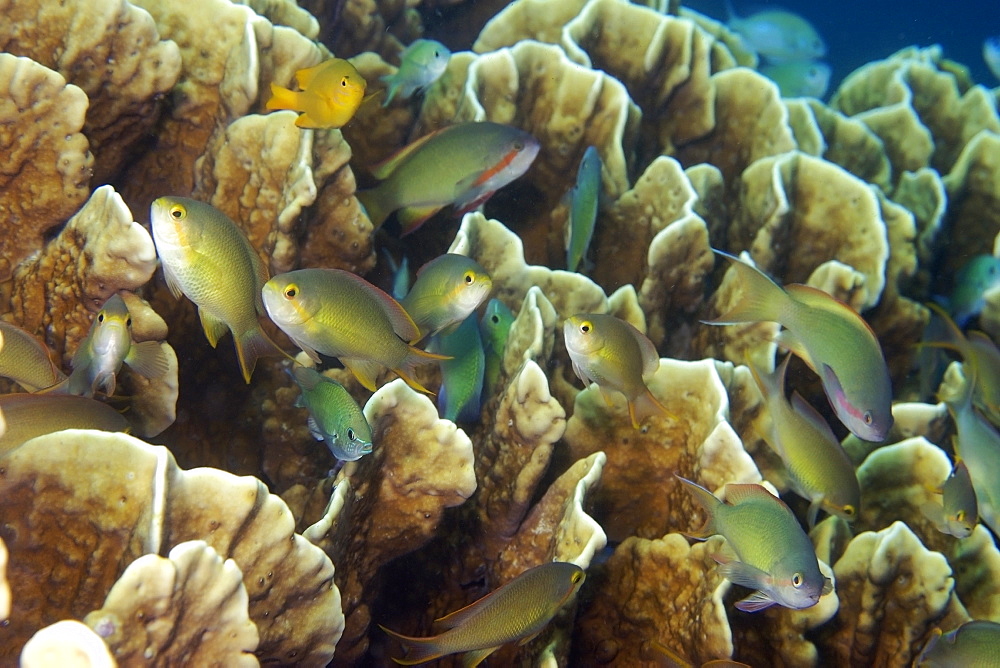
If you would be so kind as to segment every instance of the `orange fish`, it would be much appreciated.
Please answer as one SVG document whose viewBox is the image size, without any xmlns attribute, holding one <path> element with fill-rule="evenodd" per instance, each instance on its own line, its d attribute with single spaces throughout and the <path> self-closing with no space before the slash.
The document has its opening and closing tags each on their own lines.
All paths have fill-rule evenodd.
<svg viewBox="0 0 1000 668">
<path fill-rule="evenodd" d="M 320 129 L 340 128 L 350 121 L 363 101 L 366 88 L 366 81 L 351 63 L 343 59 L 335 58 L 313 67 L 296 71 L 295 77 L 301 92 L 293 91 L 271 82 L 272 96 L 266 104 L 266 109 L 284 109 L 302 112 L 295 123 L 298 127 Z"/>
</svg>

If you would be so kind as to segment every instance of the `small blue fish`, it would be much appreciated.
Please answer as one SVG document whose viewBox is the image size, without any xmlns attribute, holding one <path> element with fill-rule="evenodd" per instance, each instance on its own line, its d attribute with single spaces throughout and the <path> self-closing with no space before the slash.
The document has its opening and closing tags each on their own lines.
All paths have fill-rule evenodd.
<svg viewBox="0 0 1000 668">
<path fill-rule="evenodd" d="M 400 54 L 401 65 L 395 74 L 382 76 L 381 80 L 387 84 L 388 95 L 381 106 L 386 107 L 398 92 L 401 98 L 407 98 L 417 91 L 425 89 L 433 83 L 444 73 L 451 55 L 450 49 L 435 40 L 417 39 Z"/>
<path fill-rule="evenodd" d="M 398 264 L 389 252 L 384 250 L 384 255 L 388 262 L 393 277 L 391 291 L 392 297 L 398 301 L 404 299 L 410 289 L 411 285 L 408 259 L 404 254 Z"/>
<path fill-rule="evenodd" d="M 1000 36 L 995 36 L 985 39 L 983 46 L 983 58 L 994 77 L 1000 80 Z"/>
<path fill-rule="evenodd" d="M 476 315 L 472 313 L 452 332 L 437 334 L 428 350 L 452 357 L 441 361 L 442 385 L 438 395 L 438 406 L 442 416 L 447 420 L 469 422 L 479 419 L 485 366 L 485 356 Z"/>
<path fill-rule="evenodd" d="M 567 270 L 575 272 L 580 262 L 586 254 L 592 238 L 597 217 L 601 180 L 601 160 L 596 148 L 590 145 L 586 150 L 579 166 L 575 185 L 569 190 L 570 204 L 570 215 L 565 234 Z"/>
<path fill-rule="evenodd" d="M 981 312 L 985 305 L 985 292 L 1000 285 L 1000 258 L 984 254 L 973 257 L 956 272 L 952 291 L 947 304 L 948 310 L 958 327 L 964 329 L 970 320 Z"/>
<path fill-rule="evenodd" d="M 502 365 L 507 338 L 512 324 L 515 318 L 511 310 L 502 302 L 495 298 L 491 298 L 487 304 L 484 315 L 480 323 L 481 336 L 483 343 L 486 361 L 484 386 L 485 396 L 492 396 L 493 391 L 496 387 Z"/>
<path fill-rule="evenodd" d="M 766 9 L 745 17 L 737 16 L 731 2 L 727 0 L 728 26 L 741 37 L 745 44 L 759 55 L 773 63 L 797 60 L 813 60 L 821 58 L 826 55 L 826 45 L 813 26 L 803 17 L 795 13 L 779 9 Z"/>
<path fill-rule="evenodd" d="M 354 461 L 372 452 L 372 431 L 361 409 L 353 398 L 341 384 L 309 367 L 295 365 L 287 370 L 302 392 L 295 405 L 309 409 L 308 426 L 313 437 L 326 443 L 331 453 L 340 461 Z"/>
</svg>

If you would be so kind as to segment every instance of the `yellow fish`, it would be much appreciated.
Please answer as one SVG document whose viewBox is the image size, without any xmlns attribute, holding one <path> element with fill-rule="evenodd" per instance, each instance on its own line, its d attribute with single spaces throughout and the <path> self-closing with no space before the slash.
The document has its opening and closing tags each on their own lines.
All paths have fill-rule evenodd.
<svg viewBox="0 0 1000 668">
<path fill-rule="evenodd" d="M 261 290 L 267 279 L 267 270 L 256 251 L 236 224 L 223 213 L 209 204 L 182 197 L 161 197 L 152 203 L 151 216 L 153 237 L 168 287 L 175 298 L 183 294 L 196 304 L 206 337 L 214 348 L 227 329 L 232 331 L 242 374 L 248 384 L 257 359 L 262 356 L 272 354 L 284 356 L 284 352 L 266 336 L 257 318 L 264 313 Z"/>
<path fill-rule="evenodd" d="M 451 333 L 488 297 L 492 287 L 492 279 L 483 267 L 474 260 L 463 255 L 447 253 L 428 262 L 418 271 L 416 280 L 409 292 L 400 303 L 418 327 L 422 337 L 440 332 Z"/>
<path fill-rule="evenodd" d="M 0 456 L 30 439 L 46 434 L 67 429 L 94 429 L 106 431 L 128 431 L 129 425 L 125 418 L 108 405 L 90 398 L 60 394 L 36 394 L 19 393 L 0 395 Z"/>
<path fill-rule="evenodd" d="M 508 583 L 468 606 L 439 619 L 434 623 L 448 629 L 439 635 L 424 638 L 404 636 L 381 626 L 384 631 L 404 644 L 409 650 L 404 658 L 392 658 L 397 664 L 413 665 L 464 651 L 463 666 L 474 667 L 503 645 L 515 641 L 524 644 L 540 633 L 555 615 L 577 591 L 585 579 L 585 572 L 574 564 L 566 562 L 549 562 L 525 571 Z"/>
<path fill-rule="evenodd" d="M 0 321 L 0 376 L 12 379 L 29 392 L 51 387 L 65 378 L 50 360 L 46 347 L 24 330 L 6 322 Z"/>
<path fill-rule="evenodd" d="M 266 103 L 266 109 L 283 109 L 302 112 L 295 123 L 300 128 L 329 129 L 340 128 L 350 121 L 363 101 L 367 83 L 354 66 L 348 61 L 338 58 L 333 58 L 313 67 L 296 71 L 295 77 L 301 91 L 296 92 L 274 83 L 270 83 L 272 96 Z"/>
<path fill-rule="evenodd" d="M 658 401 L 646 385 L 644 378 L 654 374 L 659 365 L 659 357 L 651 341 L 629 323 L 610 315 L 594 314 L 578 314 L 567 319 L 564 324 L 564 335 L 566 346 L 576 375 L 585 383 L 596 383 L 604 394 L 608 390 L 619 391 L 627 397 L 629 414 L 633 427 L 638 429 L 641 420 L 652 414 L 660 413 L 670 416 L 670 412 Z"/>
</svg>

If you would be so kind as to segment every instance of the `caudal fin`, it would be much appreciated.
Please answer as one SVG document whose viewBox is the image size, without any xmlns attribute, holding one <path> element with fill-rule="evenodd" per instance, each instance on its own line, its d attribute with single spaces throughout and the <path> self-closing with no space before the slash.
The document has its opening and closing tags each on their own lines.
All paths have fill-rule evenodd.
<svg viewBox="0 0 1000 668">
<path fill-rule="evenodd" d="M 713 495 L 710 491 L 699 485 L 674 473 L 676 479 L 677 478 L 691 494 L 695 501 L 704 509 L 706 516 L 705 522 L 701 528 L 694 532 L 685 532 L 685 535 L 696 539 L 703 540 L 717 533 L 714 524 L 714 514 L 722 502 Z"/>
<path fill-rule="evenodd" d="M 266 335 L 259 325 L 255 323 L 254 327 L 249 328 L 234 338 L 237 355 L 242 373 L 246 383 L 250 383 L 251 377 L 257 361 L 260 357 L 271 356 L 291 357 L 286 353 Z"/>
<path fill-rule="evenodd" d="M 283 87 L 272 82 L 270 85 L 272 97 L 266 102 L 266 108 L 272 110 L 280 109 L 297 111 L 301 110 L 298 100 L 299 93 Z"/>
<path fill-rule="evenodd" d="M 366 213 L 372 224 L 373 229 L 378 229 L 393 211 L 384 202 L 384 197 L 378 187 L 371 189 L 357 192 L 356 197 L 364 208 Z"/>
<path fill-rule="evenodd" d="M 782 312 L 789 299 L 786 292 L 760 270 L 732 255 L 713 249 L 714 252 L 728 260 L 736 273 L 737 280 L 742 290 L 742 296 L 734 307 L 724 314 L 713 320 L 702 322 L 713 325 L 726 325 L 747 322 L 769 321 L 780 322 Z"/>
<path fill-rule="evenodd" d="M 647 388 L 646 391 L 640 394 L 633 400 L 629 401 L 628 406 L 629 413 L 633 428 L 638 429 L 640 425 L 645 419 L 654 415 L 660 415 L 676 419 L 678 419 L 676 415 L 667 409 Z"/>
<path fill-rule="evenodd" d="M 414 665 L 433 660 L 444 655 L 443 651 L 438 645 L 436 637 L 420 638 L 402 635 L 379 624 L 380 628 L 391 637 L 400 642 L 404 649 L 404 657 L 398 658 L 392 657 L 393 661 L 400 665 Z"/>
<path fill-rule="evenodd" d="M 435 361 L 454 359 L 450 356 L 430 353 L 410 345 L 410 351 L 399 368 L 394 368 L 393 371 L 408 384 L 411 388 L 429 395 L 434 396 L 433 392 L 424 387 L 418 382 L 414 378 L 416 367 Z"/>
</svg>

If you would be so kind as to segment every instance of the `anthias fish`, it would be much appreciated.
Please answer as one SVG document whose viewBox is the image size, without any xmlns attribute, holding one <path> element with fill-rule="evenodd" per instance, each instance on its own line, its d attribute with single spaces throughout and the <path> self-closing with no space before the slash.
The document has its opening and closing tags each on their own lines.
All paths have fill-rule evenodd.
<svg viewBox="0 0 1000 668">
<path fill-rule="evenodd" d="M 987 668 L 1000 666 L 1000 623 L 984 620 L 972 620 L 945 634 L 937 630 L 928 641 L 913 665 L 917 668 Z"/>
<path fill-rule="evenodd" d="M 257 358 L 267 355 L 285 355 L 268 337 L 261 328 L 258 317 L 264 313 L 260 291 L 267 279 L 267 269 L 248 239 L 233 221 L 212 205 L 187 198 L 167 196 L 153 201 L 151 215 L 153 237 L 168 287 L 175 297 L 185 295 L 196 305 L 206 337 L 214 348 L 227 329 L 232 332 L 243 377 L 249 383 Z"/>
<path fill-rule="evenodd" d="M 827 49 L 824 41 L 812 25 L 803 17 L 790 11 L 779 9 L 766 9 L 744 17 L 737 16 L 732 6 L 731 1 L 727 0 L 728 26 L 741 37 L 745 44 L 759 55 L 773 62 L 796 60 L 813 60 L 824 57 Z"/>
<path fill-rule="evenodd" d="M 769 428 L 761 428 L 764 421 L 759 418 L 756 422 L 762 437 L 781 458 L 787 468 L 793 488 L 799 495 L 809 500 L 808 522 L 810 527 L 814 526 L 820 508 L 851 522 L 856 518 L 860 508 L 861 492 L 853 464 L 848 455 L 826 422 L 797 392 L 793 393 L 791 403 L 784 396 L 784 386 L 790 355 L 787 355 L 773 374 L 763 374 L 750 363 L 750 369 L 765 400 L 766 412 L 770 419 Z"/>
<path fill-rule="evenodd" d="M 805 285 L 794 284 L 781 288 L 758 269 L 729 254 L 716 250 L 717 254 L 727 259 L 735 270 L 744 292 L 743 298 L 731 311 L 705 324 L 724 325 L 745 322 L 768 321 L 778 322 L 784 329 L 778 337 L 778 343 L 801 358 L 820 376 L 824 390 L 837 416 L 850 431 L 860 438 L 869 441 L 882 441 L 894 422 L 891 410 L 892 386 L 883 353 L 875 334 L 856 311 L 822 291 Z"/>
<path fill-rule="evenodd" d="M 670 412 L 659 402 L 646 385 L 645 379 L 655 373 L 659 365 L 659 357 L 651 341 L 632 325 L 614 316 L 599 314 L 577 314 L 564 321 L 564 339 L 575 373 L 585 384 L 596 383 L 603 393 L 609 390 L 620 392 L 627 398 L 629 415 L 634 428 L 639 428 L 640 422 L 649 416 L 659 413 L 669 416 Z"/>
<path fill-rule="evenodd" d="M 0 395 L 0 456 L 34 437 L 67 429 L 92 429 L 108 431 L 128 431 L 129 425 L 124 417 L 106 404 L 89 398 L 65 394 L 17 394 Z"/>
<path fill-rule="evenodd" d="M 492 287 L 491 277 L 479 263 L 464 255 L 448 253 L 429 261 L 417 273 L 416 280 L 407 295 L 400 303 L 416 324 L 421 333 L 421 337 L 452 329 L 470 315 L 488 297 Z"/>
<path fill-rule="evenodd" d="M 372 452 L 372 431 L 361 409 L 351 395 L 341 384 L 311 368 L 294 364 L 288 371 L 302 392 L 296 406 L 305 407 L 309 412 L 308 424 L 311 434 L 318 440 L 324 441 L 333 455 L 340 461 L 354 461 Z"/>
<path fill-rule="evenodd" d="M 90 397 L 99 389 L 109 396 L 114 394 L 116 387 L 116 376 L 124 363 L 145 378 L 157 378 L 167 371 L 168 361 L 158 341 L 135 343 L 132 339 L 132 320 L 126 304 L 120 295 L 114 294 L 107 300 L 94 319 L 87 336 L 80 344 L 71 360 L 72 370 L 68 383 L 68 393 Z"/>
<path fill-rule="evenodd" d="M 415 141 L 373 170 L 373 174 L 382 181 L 376 188 L 356 193 L 375 228 L 381 226 L 390 214 L 396 211 L 404 235 L 412 232 L 438 211 L 451 204 L 459 215 L 482 205 L 497 190 L 522 175 L 532 163 L 539 150 L 539 144 L 535 138 L 520 129 L 492 122 L 466 122 L 444 128 Z"/>
<path fill-rule="evenodd" d="M 283 109 L 301 112 L 295 123 L 298 127 L 320 129 L 340 128 L 352 118 L 364 99 L 366 82 L 351 62 L 338 58 L 333 58 L 313 67 L 296 71 L 295 77 L 301 91 L 296 92 L 271 82 L 272 97 L 266 103 L 266 109 Z"/>
<path fill-rule="evenodd" d="M 419 339 L 420 331 L 400 304 L 375 286 L 352 273 L 336 269 L 309 268 L 276 275 L 263 287 L 263 299 L 269 316 L 293 341 L 318 363 L 320 353 L 338 358 L 368 390 L 376 391 L 375 379 L 381 367 L 389 367 L 415 390 L 428 393 L 413 377 L 415 366 L 444 358 L 414 347 L 409 343 Z"/>
<path fill-rule="evenodd" d="M 26 331 L 7 322 L 0 321 L 0 376 L 13 380 L 26 390 L 32 392 L 53 386 L 63 380 L 64 376 L 50 360 L 46 347 Z"/>
<path fill-rule="evenodd" d="M 960 458 L 955 464 L 952 472 L 941 488 L 942 503 L 929 502 L 920 507 L 927 518 L 931 520 L 939 531 L 961 539 L 970 536 L 978 522 L 978 505 L 968 468 Z"/>
<path fill-rule="evenodd" d="M 436 81 L 444 73 L 451 55 L 451 51 L 437 40 L 417 39 L 400 54 L 401 65 L 395 74 L 382 76 L 381 80 L 387 84 L 387 96 L 382 106 L 387 106 L 397 94 L 403 99 L 408 98 L 416 92 L 424 89 Z"/>
<path fill-rule="evenodd" d="M 593 236 L 598 210 L 601 181 L 601 160 L 596 148 L 590 145 L 586 150 L 578 168 L 576 181 L 569 193 L 570 207 L 570 214 L 565 237 L 567 270 L 575 271 L 586 254 Z"/>
<path fill-rule="evenodd" d="M 786 504 L 758 484 L 727 484 L 726 489 L 727 503 L 723 503 L 703 487 L 683 478 L 676 476 L 707 514 L 703 528 L 689 536 L 703 540 L 720 533 L 738 557 L 736 561 L 715 557 L 721 563 L 720 571 L 729 581 L 758 591 L 736 603 L 738 609 L 749 612 L 761 610 L 775 604 L 794 609 L 808 608 L 816 604 L 821 596 L 832 591 L 832 582 L 820 572 L 813 545 Z"/>
<path fill-rule="evenodd" d="M 438 396 L 438 406 L 442 417 L 452 421 L 473 421 L 479 419 L 485 368 L 485 356 L 477 317 L 473 312 L 452 331 L 438 334 L 432 341 L 433 347 L 429 349 L 452 358 L 440 361 L 442 384 Z"/>
<path fill-rule="evenodd" d="M 490 654 L 506 643 L 517 641 L 524 644 L 541 632 L 556 614 L 578 590 L 585 578 L 584 570 L 574 564 L 565 562 L 550 562 L 527 570 L 508 583 L 468 606 L 437 620 L 435 624 L 448 630 L 436 636 L 422 638 L 405 636 L 381 627 L 387 633 L 401 642 L 407 649 L 405 657 L 392 659 L 400 665 L 414 665 L 448 655 L 464 652 L 463 665 L 469 668 L 476 666 Z"/>
</svg>

